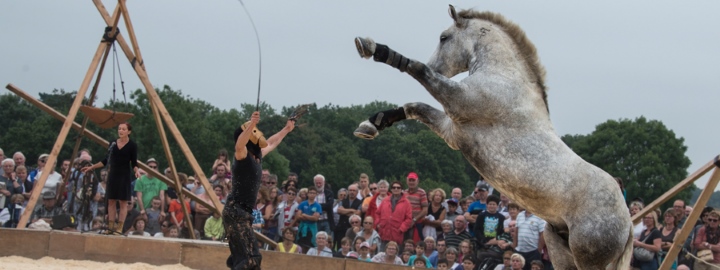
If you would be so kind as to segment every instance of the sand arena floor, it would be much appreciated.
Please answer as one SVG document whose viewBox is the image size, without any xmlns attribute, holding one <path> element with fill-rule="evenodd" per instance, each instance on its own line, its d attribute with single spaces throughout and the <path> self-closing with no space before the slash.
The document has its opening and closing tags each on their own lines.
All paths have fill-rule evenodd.
<svg viewBox="0 0 720 270">
<path fill-rule="evenodd" d="M 10 269 L 14 270 L 18 269 L 29 270 L 39 269 L 46 270 L 88 269 L 97 270 L 143 270 L 147 269 L 158 270 L 164 270 L 177 269 L 182 270 L 186 269 L 188 270 L 192 269 L 180 264 L 157 266 L 144 263 L 135 263 L 131 264 L 107 262 L 107 263 L 83 260 L 64 260 L 48 257 L 44 257 L 38 260 L 35 260 L 23 257 L 15 256 L 9 256 L 7 257 L 0 257 L 0 269 Z"/>
</svg>

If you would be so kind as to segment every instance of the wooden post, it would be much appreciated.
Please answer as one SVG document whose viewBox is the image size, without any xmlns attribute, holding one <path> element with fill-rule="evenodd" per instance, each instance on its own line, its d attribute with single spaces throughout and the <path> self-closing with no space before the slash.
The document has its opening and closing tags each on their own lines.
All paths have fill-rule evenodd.
<svg viewBox="0 0 720 270">
<path fill-rule="evenodd" d="M 159 115 L 157 108 L 157 100 L 153 100 L 149 95 L 149 103 L 151 107 L 156 124 L 166 157 L 167 157 L 171 172 L 174 178 L 174 184 L 175 190 L 182 190 L 183 186 L 179 179 L 178 174 L 170 148 L 165 132 L 162 121 Z M 186 223 L 186 227 L 189 229 L 190 235 L 192 239 L 196 239 L 194 232 L 192 223 L 189 216 L 190 212 L 188 208 L 185 203 L 185 200 L 182 195 L 178 195 L 178 199 L 181 205 L 184 215 L 184 219 Z"/>
<path fill-rule="evenodd" d="M 212 187 L 209 183 L 202 169 L 195 158 L 163 103 L 158 101 L 156 104 L 160 114 L 165 122 L 168 128 L 176 140 L 183 153 L 186 157 L 194 172 L 197 175 L 205 190 L 212 190 Z M 150 82 L 145 71 L 145 66 L 135 65 L 133 67 L 144 86 L 148 94 L 148 98 L 160 101 L 159 96 Z M 121 33 L 116 36 L 116 40 L 131 63 L 136 59 L 132 51 L 123 37 Z M 111 18 L 107 11 L 99 0 L 93 0 L 99 12 L 109 26 L 112 22 Z M 217 196 L 212 192 L 208 192 L 207 194 L 215 206 L 216 212 L 221 213 L 224 207 L 220 202 Z"/>
<path fill-rule="evenodd" d="M 134 50 L 136 62 L 136 64 L 141 66 L 144 71 L 144 62 L 140 50 L 130 18 L 126 4 L 126 0 L 118 0 L 119 4 L 121 7 L 123 16 L 130 40 Z"/>
<path fill-rule="evenodd" d="M 679 252 L 684 244 L 690 233 L 694 228 L 696 222 L 700 216 L 702 209 L 706 204 L 720 181 L 720 169 L 715 168 L 708 182 L 696 202 L 693 209 L 687 218 L 685 223 L 678 234 L 677 232 L 666 257 L 659 269 L 666 270 L 670 269 L 675 258 L 678 256 Z M 720 156 L 715 160 L 715 165 L 720 166 L 720 160 L 717 160 Z"/>
<path fill-rule="evenodd" d="M 108 44 L 103 42 L 101 42 L 97 49 L 89 67 L 87 71 L 84 79 L 69 110 L 67 117 L 60 131 L 43 169 L 40 178 L 36 180 L 34 185 L 35 187 L 32 191 L 31 196 L 26 207 L 30 211 L 25 211 L 20 218 L 17 228 L 25 228 L 26 224 L 27 224 L 42 190 L 49 175 L 54 170 L 60 150 L 66 139 L 73 122 L 73 120 L 76 116 L 80 106 L 86 93 L 93 75 L 96 71 L 101 57 Z"/>
<path fill-rule="evenodd" d="M 72 169 L 75 165 L 75 157 L 79 150 L 80 145 L 82 141 L 84 131 L 88 121 L 89 117 L 85 115 L 82 122 L 82 128 L 79 132 L 79 135 L 77 136 L 71 157 L 70 166 L 69 170 L 65 176 L 61 190 L 64 190 L 65 185 L 69 180 Z M 96 95 L 100 80 L 102 76 L 107 59 L 110 53 L 111 46 L 107 46 L 102 59 L 93 87 L 88 100 L 88 106 L 92 106 Z"/>
<path fill-rule="evenodd" d="M 51 107 L 34 98 L 14 85 L 8 84 L 6 88 L 20 97 L 24 99 L 40 109 L 44 111 L 54 118 L 64 122 L 67 119 L 64 115 L 58 112 Z M 137 166 L 149 174 L 159 179 L 168 185 L 173 186 L 174 182 L 162 174 L 152 169 L 145 164 L 139 161 Z M 92 132 L 87 130 L 82 134 L 106 149 L 109 145 L 109 142 Z M 200 204 L 215 211 L 214 206 L 204 201 L 188 190 L 182 189 L 183 194 Z M 74 121 L 72 128 L 78 131 L 82 131 L 82 126 Z"/>
</svg>

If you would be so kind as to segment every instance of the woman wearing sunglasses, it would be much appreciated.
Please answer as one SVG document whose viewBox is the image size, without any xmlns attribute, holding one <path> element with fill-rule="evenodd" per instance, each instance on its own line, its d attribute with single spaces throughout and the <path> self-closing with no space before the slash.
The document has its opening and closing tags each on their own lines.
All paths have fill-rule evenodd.
<svg viewBox="0 0 720 270">
<path fill-rule="evenodd" d="M 704 250 L 709 250 L 713 253 L 713 258 L 711 261 L 703 262 L 696 260 L 694 270 L 717 269 L 717 266 L 720 266 L 720 231 L 719 227 L 720 221 L 720 211 L 714 210 L 709 212 L 706 218 L 706 224 L 699 229 L 693 244 L 699 255 Z"/>
<path fill-rule="evenodd" d="M 381 239 L 381 251 L 384 251 L 385 246 L 391 241 L 398 243 L 402 243 L 404 239 L 403 237 L 405 232 L 409 230 L 413 224 L 412 210 L 411 206 L 402 191 L 402 185 L 399 181 L 395 181 L 390 186 L 392 195 L 385 198 L 378 209 L 375 213 L 373 218 L 377 221 L 376 227 Z"/>
</svg>

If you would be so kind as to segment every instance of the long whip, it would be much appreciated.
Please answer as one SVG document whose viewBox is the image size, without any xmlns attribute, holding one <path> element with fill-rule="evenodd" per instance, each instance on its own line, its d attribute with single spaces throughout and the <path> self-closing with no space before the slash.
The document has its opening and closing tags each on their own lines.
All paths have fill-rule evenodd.
<svg viewBox="0 0 720 270">
<path fill-rule="evenodd" d="M 253 28 L 256 38 L 258 47 L 259 61 L 259 68 L 258 85 L 258 89 L 256 105 L 256 111 L 260 110 L 259 109 L 260 97 L 261 84 L 262 72 L 262 58 L 260 41 L 258 32 L 255 25 L 253 20 L 248 10 L 244 4 L 242 0 L 238 0 L 243 8 L 249 19 Z"/>
</svg>

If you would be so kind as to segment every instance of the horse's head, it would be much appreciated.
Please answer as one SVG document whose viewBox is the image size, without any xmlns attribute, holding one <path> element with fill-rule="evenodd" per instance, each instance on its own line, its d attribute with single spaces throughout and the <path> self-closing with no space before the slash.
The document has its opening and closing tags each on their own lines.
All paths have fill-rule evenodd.
<svg viewBox="0 0 720 270">
<path fill-rule="evenodd" d="M 458 14 L 451 4 L 449 10 L 449 15 L 453 20 L 453 24 L 446 30 L 441 33 L 439 44 L 427 64 L 430 68 L 447 77 L 452 77 L 458 74 L 469 70 L 471 63 L 475 60 L 476 56 L 477 46 L 486 41 L 480 39 L 492 39 L 489 36 L 493 34 L 488 23 L 483 23 L 482 21 L 464 17 Z"/>
<path fill-rule="evenodd" d="M 451 4 L 448 12 L 454 23 L 440 35 L 440 42 L 427 64 L 429 68 L 447 77 L 452 77 L 462 72 L 471 71 L 482 66 L 499 64 L 501 69 L 513 69 L 522 74 L 527 75 L 527 81 L 536 83 L 546 104 L 546 97 L 544 81 L 545 71 L 539 61 L 535 47 L 526 36 L 523 30 L 517 25 L 507 20 L 500 14 L 489 12 L 480 12 L 472 10 L 462 10 L 458 13 Z"/>
</svg>

